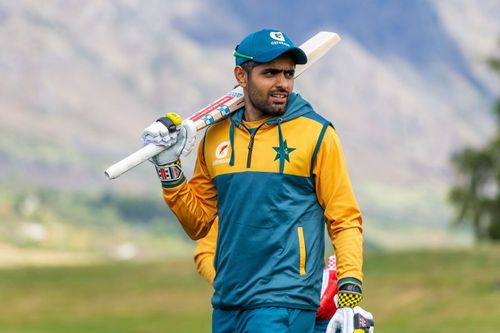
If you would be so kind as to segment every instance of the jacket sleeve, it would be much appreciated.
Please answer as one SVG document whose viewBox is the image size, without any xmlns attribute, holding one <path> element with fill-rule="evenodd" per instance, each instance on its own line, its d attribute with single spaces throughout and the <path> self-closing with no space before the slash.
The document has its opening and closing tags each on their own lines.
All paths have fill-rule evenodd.
<svg viewBox="0 0 500 333">
<path fill-rule="evenodd" d="M 171 188 L 167 187 L 163 187 L 163 198 L 174 214 L 175 214 L 188 236 L 193 239 L 199 239 L 203 237 L 208 233 L 217 213 L 217 191 L 206 167 L 203 150 L 203 139 L 199 145 L 197 158 L 193 175 L 189 181 L 184 181 L 177 186 Z"/>
<path fill-rule="evenodd" d="M 212 285 L 215 278 L 216 272 L 214 266 L 215 251 L 216 249 L 218 230 L 218 219 L 217 217 L 207 235 L 203 238 L 197 241 L 195 249 L 194 259 L 198 273 L 203 277 Z"/>
<path fill-rule="evenodd" d="M 320 205 L 324 208 L 328 232 L 332 241 L 337 260 L 337 271 L 339 280 L 346 278 L 354 278 L 362 282 L 363 276 L 362 270 L 363 258 L 362 219 L 360 210 L 352 188 L 340 140 L 334 129 L 328 125 L 322 139 L 320 137 L 319 147 L 313 167 L 313 175 L 315 179 L 316 191 Z"/>
</svg>

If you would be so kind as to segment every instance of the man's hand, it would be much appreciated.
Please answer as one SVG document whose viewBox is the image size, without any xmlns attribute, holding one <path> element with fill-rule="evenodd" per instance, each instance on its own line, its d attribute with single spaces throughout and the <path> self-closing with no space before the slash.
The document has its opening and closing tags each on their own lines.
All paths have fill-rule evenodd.
<svg viewBox="0 0 500 333">
<path fill-rule="evenodd" d="M 150 144 L 161 145 L 168 147 L 166 149 L 150 159 L 154 163 L 163 188 L 168 188 L 175 187 L 182 183 L 185 179 L 179 158 L 181 154 L 185 156 L 189 154 L 193 148 L 196 140 L 196 126 L 191 120 L 182 121 L 181 117 L 175 113 L 169 113 L 164 117 L 160 118 L 145 129 L 142 136 L 144 145 Z"/>
<path fill-rule="evenodd" d="M 360 307 L 357 306 L 353 308 L 347 307 L 338 308 L 336 312 L 327 327 L 326 333 L 374 333 L 374 323 L 373 316 L 370 312 L 366 311 Z"/>
<path fill-rule="evenodd" d="M 319 320 L 330 320 L 333 316 L 337 308 L 334 298 L 337 293 L 338 289 L 337 283 L 336 264 L 336 260 L 335 256 L 330 256 L 327 264 L 324 269 L 320 302 L 320 306 L 316 313 L 316 318 Z"/>
<path fill-rule="evenodd" d="M 328 325 L 326 332 L 329 333 L 374 333 L 374 326 L 373 315 L 360 307 L 359 305 L 362 299 L 362 295 L 361 282 L 353 278 L 340 279 L 337 296 L 335 298 L 337 306 L 337 310 Z"/>
<path fill-rule="evenodd" d="M 144 130 L 142 136 L 144 145 L 151 144 L 166 146 L 168 148 L 151 159 L 154 164 L 161 166 L 174 163 L 178 160 L 181 154 L 187 156 L 193 149 L 196 139 L 196 129 L 194 124 L 191 120 L 182 121 L 181 117 L 175 113 L 169 113 L 164 117 L 160 118 Z"/>
</svg>

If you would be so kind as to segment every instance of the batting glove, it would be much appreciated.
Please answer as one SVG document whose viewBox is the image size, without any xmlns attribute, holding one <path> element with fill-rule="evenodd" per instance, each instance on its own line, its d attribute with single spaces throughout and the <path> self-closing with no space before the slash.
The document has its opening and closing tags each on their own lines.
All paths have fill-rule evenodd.
<svg viewBox="0 0 500 333">
<path fill-rule="evenodd" d="M 349 278 L 340 280 L 338 292 L 336 298 L 337 306 L 337 310 L 328 325 L 327 329 L 327 333 L 374 333 L 374 323 L 372 314 L 359 307 L 359 305 L 362 299 L 362 291 L 360 281 Z"/>
<path fill-rule="evenodd" d="M 365 310 L 358 306 L 352 308 L 348 307 L 338 308 L 332 319 L 330 321 L 327 327 L 326 333 L 374 333 L 374 324 L 373 315 L 369 312 Z"/>
<path fill-rule="evenodd" d="M 143 141 L 145 145 L 149 144 L 162 145 L 166 147 L 169 147 L 173 145 L 177 142 L 178 135 L 181 129 L 182 119 L 180 116 L 175 113 L 169 113 L 164 117 L 158 119 L 153 123 L 144 129 L 142 136 Z"/>
<path fill-rule="evenodd" d="M 193 150 L 196 139 L 196 126 L 192 121 L 188 120 L 182 121 L 182 119 L 177 113 L 169 113 L 164 117 L 162 117 L 145 129 L 142 136 L 144 145 L 150 144 L 161 145 L 168 148 L 150 159 L 155 165 L 160 179 L 162 183 L 163 187 L 171 187 L 176 186 L 185 179 L 183 173 L 179 159 L 181 155 L 186 156 Z"/>
<path fill-rule="evenodd" d="M 326 265 L 323 272 L 323 277 L 321 295 L 320 302 L 320 306 L 316 312 L 316 316 L 317 320 L 330 320 L 333 316 L 337 308 L 335 301 L 335 296 L 338 290 L 337 280 L 336 265 L 336 260 L 335 256 L 330 256 Z"/>
</svg>

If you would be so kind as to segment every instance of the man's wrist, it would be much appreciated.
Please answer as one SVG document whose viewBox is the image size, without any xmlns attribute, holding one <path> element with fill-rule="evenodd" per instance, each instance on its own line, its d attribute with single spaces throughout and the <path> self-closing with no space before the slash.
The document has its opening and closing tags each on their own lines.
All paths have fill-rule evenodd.
<svg viewBox="0 0 500 333">
<path fill-rule="evenodd" d="M 338 280 L 338 285 L 340 286 L 346 283 L 351 283 L 356 284 L 360 286 L 362 285 L 362 283 L 359 279 L 351 277 L 345 277 Z"/>
<path fill-rule="evenodd" d="M 363 297 L 362 294 L 361 282 L 355 279 L 342 279 L 339 281 L 338 302 L 338 307 L 346 307 L 353 308 L 357 306 L 361 303 Z"/>
<path fill-rule="evenodd" d="M 156 171 L 157 169 L 157 174 L 161 182 L 163 188 L 171 188 L 176 187 L 186 180 L 182 169 L 180 160 L 176 160 L 176 161 L 162 165 L 155 165 Z"/>
</svg>

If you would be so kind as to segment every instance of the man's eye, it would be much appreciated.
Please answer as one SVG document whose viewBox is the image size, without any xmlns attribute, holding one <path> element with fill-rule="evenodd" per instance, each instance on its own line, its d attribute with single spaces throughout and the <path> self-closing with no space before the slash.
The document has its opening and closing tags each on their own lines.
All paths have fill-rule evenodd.
<svg viewBox="0 0 500 333">
<path fill-rule="evenodd" d="M 285 71 L 284 74 L 287 78 L 293 78 L 295 73 L 295 71 L 293 70 L 287 70 L 289 71 Z"/>
</svg>

